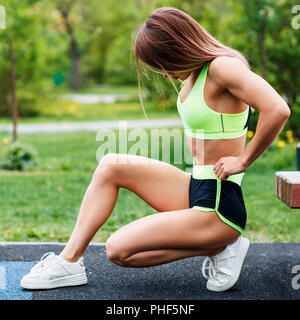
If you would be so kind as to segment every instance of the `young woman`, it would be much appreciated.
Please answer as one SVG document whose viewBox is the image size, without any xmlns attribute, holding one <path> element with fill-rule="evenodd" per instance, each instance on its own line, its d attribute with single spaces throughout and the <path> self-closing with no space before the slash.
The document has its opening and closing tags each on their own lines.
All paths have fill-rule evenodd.
<svg viewBox="0 0 300 320">
<path fill-rule="evenodd" d="M 106 243 L 107 257 L 115 264 L 125 267 L 142 267 L 153 266 L 193 256 L 205 256 L 202 271 L 207 280 L 207 290 L 224 291 L 232 287 L 238 279 L 250 242 L 240 236 L 246 224 L 246 212 L 241 187 L 242 179 L 246 170 L 271 144 L 279 134 L 290 115 L 289 107 L 281 97 L 264 79 L 252 72 L 244 56 L 240 53 L 220 43 L 191 17 L 182 11 L 169 7 L 164 7 L 153 11 L 138 32 L 135 43 L 136 59 L 161 72 L 165 78 L 185 80 L 185 84 L 178 96 L 177 107 L 184 124 L 187 141 L 194 159 L 193 174 L 187 173 L 167 163 L 138 156 L 123 154 L 108 154 L 103 157 L 94 173 L 83 200 L 75 228 L 66 246 L 58 256 L 48 252 L 21 281 L 21 287 L 29 289 L 43 289 L 84 284 L 87 280 L 83 260 L 84 252 L 94 235 L 109 217 L 116 203 L 119 188 L 127 188 L 139 196 L 158 212 L 127 224 L 111 235 Z M 251 112 L 250 105 L 260 113 L 255 135 L 245 149 L 246 135 Z M 140 88 L 139 67 L 137 63 L 139 87 Z"/>
</svg>

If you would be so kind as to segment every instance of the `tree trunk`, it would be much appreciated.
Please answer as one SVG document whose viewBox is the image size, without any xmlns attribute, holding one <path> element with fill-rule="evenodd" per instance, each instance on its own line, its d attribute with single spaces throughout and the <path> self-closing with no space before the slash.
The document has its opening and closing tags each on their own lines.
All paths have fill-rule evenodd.
<svg viewBox="0 0 300 320">
<path fill-rule="evenodd" d="M 104 81 L 106 68 L 106 64 L 108 52 L 109 43 L 108 45 L 105 40 L 104 43 L 97 47 L 99 53 L 99 60 L 102 62 L 98 64 L 97 68 L 94 69 L 93 74 L 96 79 L 98 83 L 102 83 Z M 111 42 L 113 41 L 112 39 Z"/>
<path fill-rule="evenodd" d="M 258 34 L 259 48 L 260 55 L 261 69 L 262 76 L 265 80 L 267 76 L 267 56 L 265 46 L 265 28 L 263 24 L 262 27 Z"/>
<path fill-rule="evenodd" d="M 71 86 L 72 90 L 78 90 L 80 87 L 80 77 L 79 73 L 80 57 L 80 52 L 79 52 L 77 43 L 73 35 L 71 41 L 70 46 L 71 66 Z"/>
<path fill-rule="evenodd" d="M 11 70 L 10 74 L 11 82 L 11 95 L 12 109 L 13 129 L 13 141 L 17 141 L 17 128 L 18 112 L 18 108 L 16 96 L 16 83 L 15 64 L 15 58 L 14 53 L 13 42 L 10 38 L 9 43 L 9 50 L 10 60 Z"/>
<path fill-rule="evenodd" d="M 80 53 L 78 44 L 74 35 L 73 30 L 70 24 L 68 19 L 69 15 L 68 9 L 64 8 L 60 8 L 62 9 L 59 9 L 62 16 L 64 20 L 65 27 L 67 32 L 70 37 L 70 41 L 69 52 L 71 59 L 71 86 L 72 90 L 78 90 L 80 87 L 80 77 L 79 73 L 80 59 Z"/>
</svg>

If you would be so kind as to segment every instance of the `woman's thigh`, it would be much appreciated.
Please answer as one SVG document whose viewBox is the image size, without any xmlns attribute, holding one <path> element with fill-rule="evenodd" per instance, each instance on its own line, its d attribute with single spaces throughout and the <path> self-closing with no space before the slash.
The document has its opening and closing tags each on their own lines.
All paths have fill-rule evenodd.
<svg viewBox="0 0 300 320">
<path fill-rule="evenodd" d="M 107 242 L 107 247 L 108 251 L 117 253 L 117 255 L 127 257 L 141 251 L 169 249 L 211 249 L 220 248 L 234 241 L 240 234 L 237 230 L 226 224 L 221 220 L 215 212 L 208 212 L 191 209 L 158 213 L 146 216 L 132 222 L 122 227 L 111 235 Z"/>
<path fill-rule="evenodd" d="M 109 154 L 101 160 L 99 167 L 100 171 L 102 167 L 108 164 L 112 175 L 111 179 L 116 183 L 118 187 L 122 187 L 128 189 L 136 194 L 157 211 L 167 211 L 185 209 L 189 208 L 189 193 L 190 173 L 185 172 L 170 164 L 157 160 L 150 159 L 142 156 L 123 154 Z"/>
</svg>

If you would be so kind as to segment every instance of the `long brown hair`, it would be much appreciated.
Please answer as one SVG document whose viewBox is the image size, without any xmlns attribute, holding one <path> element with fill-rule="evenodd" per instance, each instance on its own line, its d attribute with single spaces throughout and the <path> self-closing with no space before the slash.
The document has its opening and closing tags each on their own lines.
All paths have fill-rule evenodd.
<svg viewBox="0 0 300 320">
<path fill-rule="evenodd" d="M 141 104 L 145 115 L 148 120 L 142 100 L 141 91 L 140 74 L 139 59 L 147 65 L 157 69 L 162 70 L 162 72 L 154 71 L 160 73 L 166 73 L 178 94 L 178 91 L 169 73 L 178 72 L 192 72 L 201 69 L 206 62 L 220 56 L 225 56 L 236 57 L 240 59 L 250 68 L 247 60 L 243 54 L 236 50 L 224 45 L 217 40 L 206 30 L 188 14 L 178 9 L 171 7 L 161 7 L 152 12 L 139 29 L 135 39 L 134 48 L 136 59 L 139 93 Z"/>
</svg>

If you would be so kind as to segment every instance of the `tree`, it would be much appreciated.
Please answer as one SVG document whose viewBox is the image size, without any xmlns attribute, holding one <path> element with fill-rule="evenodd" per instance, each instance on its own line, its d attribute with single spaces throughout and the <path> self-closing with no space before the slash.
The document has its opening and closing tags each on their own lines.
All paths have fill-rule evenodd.
<svg viewBox="0 0 300 320">
<path fill-rule="evenodd" d="M 241 37 L 235 40 L 235 44 L 250 58 L 254 71 L 258 73 L 264 78 L 284 97 L 292 111 L 292 115 L 288 121 L 287 126 L 294 131 L 294 135 L 300 137 L 300 126 L 299 128 L 300 114 L 299 110 L 300 102 L 299 91 L 300 81 L 299 72 L 300 68 L 299 49 L 300 42 L 299 31 L 292 28 L 291 23 L 292 16 L 291 12 L 292 6 L 289 1 L 285 0 L 276 1 L 268 0 L 244 0 L 239 2 L 232 0 L 233 18 L 227 21 L 227 28 L 236 34 L 247 35 L 246 37 Z"/>
<path fill-rule="evenodd" d="M 74 5 L 78 5 L 78 1 L 70 0 L 60 0 L 56 2 L 56 6 L 60 13 L 65 27 L 65 30 L 69 38 L 69 54 L 71 62 L 71 81 L 70 85 L 72 90 L 77 90 L 81 87 L 80 80 L 80 62 L 81 54 L 80 50 L 79 43 L 75 35 L 74 29 L 71 22 L 72 18 L 71 16 L 73 9 Z"/>
<path fill-rule="evenodd" d="M 48 69 L 47 60 L 47 53 L 51 53 L 50 49 L 44 50 L 48 43 L 44 37 L 48 30 L 49 17 L 45 13 L 43 5 L 37 0 L 26 0 L 20 3 L 16 0 L 2 1 L 7 13 L 7 28 L 1 31 L 1 36 L 0 51 L 3 58 L 0 62 L 0 112 L 3 114 L 11 114 L 13 119 L 13 140 L 17 141 L 17 123 L 19 113 L 24 114 L 31 111 L 33 102 L 38 95 L 42 95 L 44 84 L 42 80 L 42 70 Z"/>
</svg>

